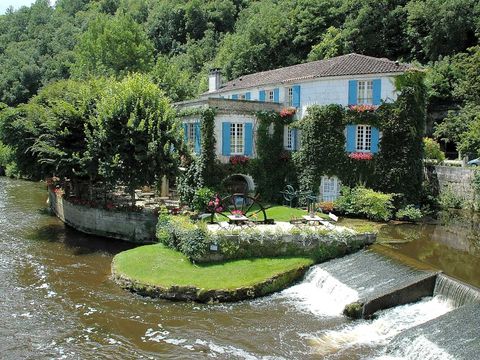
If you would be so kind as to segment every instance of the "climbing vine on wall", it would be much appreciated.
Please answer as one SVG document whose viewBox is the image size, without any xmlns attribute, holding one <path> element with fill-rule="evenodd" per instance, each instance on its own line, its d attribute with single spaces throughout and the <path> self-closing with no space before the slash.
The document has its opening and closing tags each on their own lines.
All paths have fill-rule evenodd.
<svg viewBox="0 0 480 360">
<path fill-rule="evenodd" d="M 362 108 L 346 109 L 339 105 L 313 106 L 308 109 L 308 114 L 297 124 L 301 131 L 301 150 L 296 153 L 294 159 L 298 174 L 299 183 L 302 190 L 312 190 L 316 192 L 320 185 L 323 175 L 339 177 L 343 184 L 351 186 L 359 184 L 386 192 L 401 194 L 400 200 L 404 203 L 418 203 L 422 192 L 423 168 L 423 148 L 422 141 L 425 124 L 425 88 L 423 84 L 423 72 L 412 71 L 398 77 L 397 82 L 397 89 L 400 93 L 396 102 L 366 109 Z M 345 148 L 346 141 L 344 132 L 346 124 L 361 124 L 370 125 L 379 129 L 383 135 L 380 141 L 380 152 L 372 156 L 349 156 Z"/>
<path fill-rule="evenodd" d="M 211 187 L 216 185 L 221 181 L 216 174 L 216 163 L 215 146 L 216 142 L 214 134 L 214 128 L 215 110 L 211 108 L 197 108 L 193 109 L 189 109 L 179 112 L 178 117 L 193 116 L 198 116 L 200 119 L 200 131 L 201 151 L 199 156 L 185 156 L 182 164 L 185 170 L 177 179 L 177 187 L 181 201 L 186 204 L 191 205 L 194 197 L 195 191 L 205 186 Z"/>
<path fill-rule="evenodd" d="M 279 199 L 280 193 L 287 182 L 294 183 L 296 179 L 293 163 L 289 152 L 284 149 L 284 127 L 292 122 L 294 114 L 290 114 L 282 116 L 278 113 L 271 111 L 257 112 L 256 117 L 258 121 L 257 126 L 257 133 L 256 146 L 257 158 L 253 159 L 251 167 L 258 191 L 261 195 L 262 199 L 270 201 Z"/>
</svg>

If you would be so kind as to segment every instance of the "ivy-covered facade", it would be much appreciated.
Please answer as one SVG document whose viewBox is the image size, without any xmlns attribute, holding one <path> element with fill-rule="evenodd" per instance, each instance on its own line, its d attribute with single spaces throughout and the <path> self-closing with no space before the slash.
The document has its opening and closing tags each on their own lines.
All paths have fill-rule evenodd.
<svg viewBox="0 0 480 360">
<path fill-rule="evenodd" d="M 354 185 L 359 183 L 394 193 L 406 183 L 400 178 L 413 171 L 409 166 L 421 164 L 422 156 L 420 148 L 423 131 L 424 100 L 418 100 L 420 87 L 409 84 L 403 86 L 406 90 L 404 97 L 396 79 L 408 70 L 408 66 L 385 60 L 352 54 L 336 58 L 245 76 L 221 86 L 218 69 L 211 73 L 209 81 L 211 88 L 201 99 L 177 104 L 179 118 L 182 123 L 184 139 L 191 149 L 193 157 L 202 166 L 209 157 L 211 171 L 198 183 L 214 185 L 236 173 L 249 178 L 247 191 L 259 192 L 266 199 L 276 199 L 286 183 L 317 193 L 322 201 L 333 201 L 338 195 L 341 184 Z M 403 162 L 403 169 L 390 169 L 389 164 Z M 418 191 L 410 188 L 408 198 L 419 197 Z M 205 114 L 209 114 L 210 126 L 205 126 Z M 412 154 L 406 158 L 402 154 L 406 151 Z M 206 139 L 213 139 L 209 145 L 204 144 Z M 386 141 L 392 141 L 396 145 L 390 146 Z"/>
</svg>

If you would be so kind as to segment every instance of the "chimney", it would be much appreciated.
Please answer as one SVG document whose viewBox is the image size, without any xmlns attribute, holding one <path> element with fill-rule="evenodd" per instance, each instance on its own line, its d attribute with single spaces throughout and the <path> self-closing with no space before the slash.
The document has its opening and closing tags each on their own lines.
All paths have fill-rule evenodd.
<svg viewBox="0 0 480 360">
<path fill-rule="evenodd" d="M 209 87 L 209 92 L 213 92 L 219 90 L 219 89 L 221 85 L 221 72 L 219 68 L 214 68 L 209 71 L 209 77 L 208 81 Z"/>
</svg>

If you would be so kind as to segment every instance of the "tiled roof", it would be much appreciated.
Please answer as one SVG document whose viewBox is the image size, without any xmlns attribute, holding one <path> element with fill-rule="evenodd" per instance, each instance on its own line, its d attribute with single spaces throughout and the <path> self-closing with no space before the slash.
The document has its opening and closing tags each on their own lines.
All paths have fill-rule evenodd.
<svg viewBox="0 0 480 360">
<path fill-rule="evenodd" d="M 242 76 L 226 83 L 218 90 L 215 93 L 268 85 L 270 84 L 287 83 L 303 80 L 325 77 L 353 75 L 392 73 L 402 73 L 411 67 L 409 65 L 403 64 L 383 58 L 378 58 L 352 53 L 328 59 L 310 62 L 272 70 Z"/>
</svg>

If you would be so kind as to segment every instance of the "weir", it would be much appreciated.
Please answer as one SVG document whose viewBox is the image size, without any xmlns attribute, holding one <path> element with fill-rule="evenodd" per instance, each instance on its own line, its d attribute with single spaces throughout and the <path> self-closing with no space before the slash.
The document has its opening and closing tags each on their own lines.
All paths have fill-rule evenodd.
<svg viewBox="0 0 480 360">
<path fill-rule="evenodd" d="M 353 300 L 362 307 L 363 315 L 370 310 L 376 314 L 373 320 L 360 320 L 333 330 L 324 331 L 310 341 L 317 355 L 324 356 L 334 353 L 340 354 L 346 349 L 387 345 L 377 360 L 454 360 L 478 358 L 480 351 L 480 343 L 478 335 L 478 324 L 480 324 L 480 290 L 442 274 L 418 270 L 393 261 L 379 254 L 367 250 L 359 253 L 318 265 L 309 273 L 304 282 L 291 289 L 290 294 L 303 295 L 303 305 L 309 305 L 312 311 L 325 315 L 329 315 L 328 311 L 321 309 L 329 306 L 334 308 L 338 316 L 343 307 Z M 305 296 L 310 288 L 310 297 Z"/>
<path fill-rule="evenodd" d="M 480 352 L 480 342 L 478 336 L 478 324 L 480 324 L 480 304 L 472 304 L 462 306 L 434 319 L 405 331 L 394 337 L 387 349 L 388 359 L 426 360 L 466 360 L 477 359 Z"/>
<path fill-rule="evenodd" d="M 332 315 L 340 315 L 347 305 L 355 302 L 356 313 L 347 315 L 354 317 L 367 317 L 379 310 L 399 305 L 417 301 L 426 296 L 431 296 L 435 285 L 436 272 L 418 270 L 381 255 L 369 250 L 365 250 L 360 252 L 314 266 L 307 274 L 302 283 L 284 291 L 283 294 L 298 300 L 302 306 L 317 314 Z"/>
<path fill-rule="evenodd" d="M 443 274 L 439 274 L 437 277 L 433 295 L 439 295 L 443 296 L 451 301 L 454 307 L 459 307 L 468 304 L 480 304 L 480 291 L 472 286 L 451 278 Z"/>
</svg>

